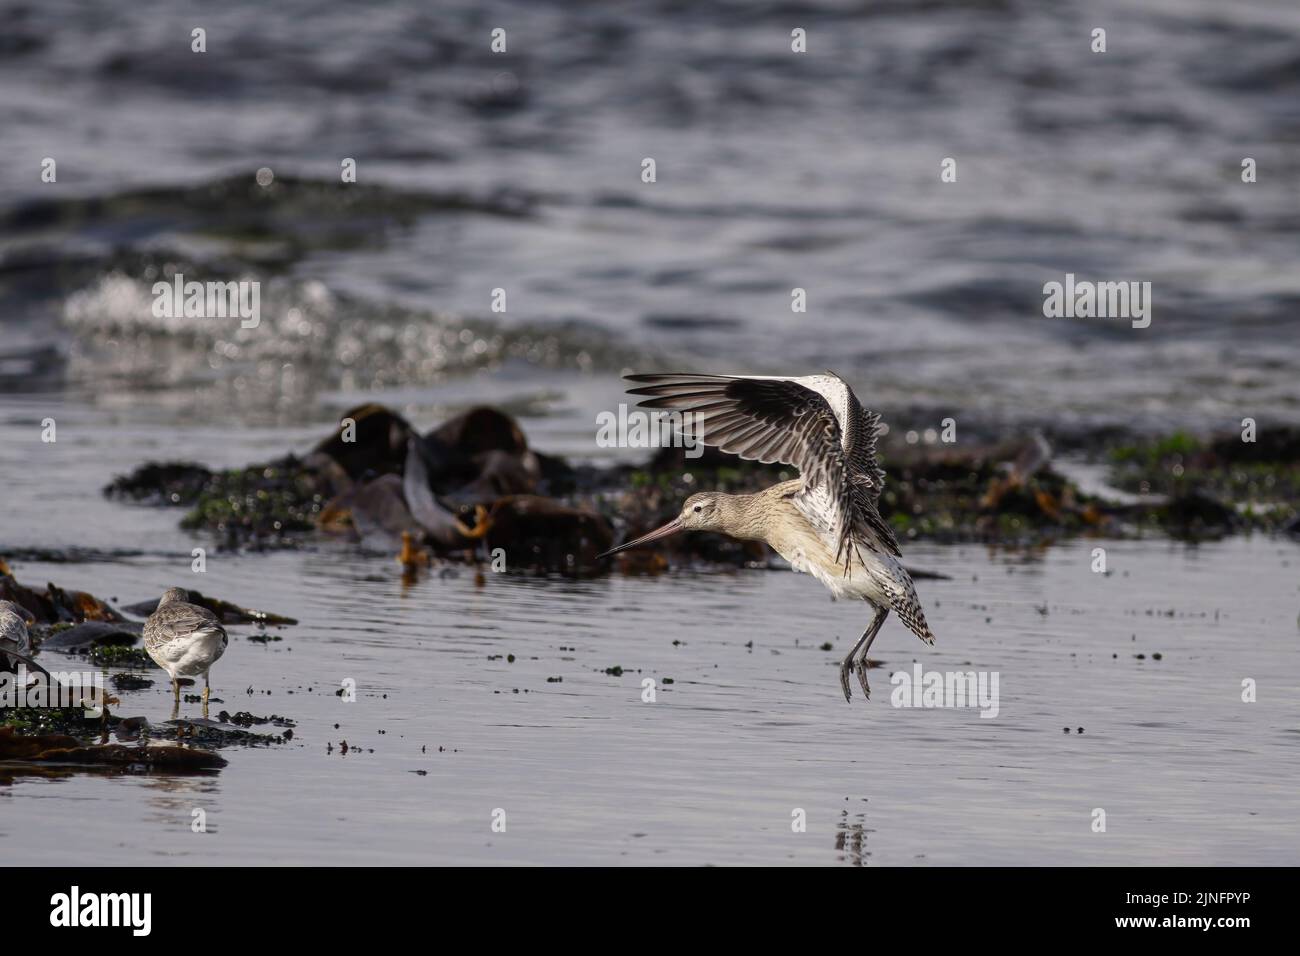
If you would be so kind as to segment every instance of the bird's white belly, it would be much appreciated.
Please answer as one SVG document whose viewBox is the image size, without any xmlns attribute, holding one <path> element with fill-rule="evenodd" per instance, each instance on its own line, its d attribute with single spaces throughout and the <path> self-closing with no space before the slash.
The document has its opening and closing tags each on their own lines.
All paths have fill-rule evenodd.
<svg viewBox="0 0 1300 956">
<path fill-rule="evenodd" d="M 865 599 L 879 606 L 889 606 L 889 595 L 881 583 L 879 574 L 866 567 L 859 560 L 854 560 L 850 574 L 846 576 L 842 565 L 837 565 L 830 561 L 825 551 L 811 555 L 802 547 L 795 546 L 787 553 L 781 552 L 795 572 L 810 574 L 824 585 L 835 599 Z"/>
<path fill-rule="evenodd" d="M 223 655 L 225 648 L 225 637 L 220 631 L 198 632 L 184 639 L 169 642 L 155 649 L 153 656 L 156 662 L 172 675 L 189 677 L 206 674 L 213 664 Z"/>
</svg>

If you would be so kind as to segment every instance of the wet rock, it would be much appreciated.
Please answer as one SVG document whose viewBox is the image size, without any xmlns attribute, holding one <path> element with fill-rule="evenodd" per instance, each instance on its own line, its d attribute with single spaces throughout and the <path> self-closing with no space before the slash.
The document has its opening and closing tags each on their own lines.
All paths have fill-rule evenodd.
<svg viewBox="0 0 1300 956">
<path fill-rule="evenodd" d="M 0 760 L 9 760 L 111 767 L 121 769 L 143 769 L 181 772 L 218 769 L 227 765 L 225 759 L 216 754 L 201 749 L 171 745 L 141 747 L 118 744 L 85 744 L 75 737 L 59 734 L 19 735 L 10 727 L 0 727 Z"/>
<path fill-rule="evenodd" d="M 537 488 L 540 475 L 540 467 L 535 455 L 528 453 L 517 454 L 500 451 L 490 451 L 477 456 L 474 461 L 479 476 L 448 497 L 458 502 L 469 503 L 483 503 L 504 495 L 533 493 Z"/>
<path fill-rule="evenodd" d="M 475 407 L 455 416 L 421 438 L 405 418 L 380 405 L 368 403 L 344 414 L 354 422 L 354 441 L 345 441 L 343 427 L 317 445 L 305 461 L 289 457 L 268 465 L 207 475 L 197 496 L 188 487 L 180 500 L 195 499 L 182 526 L 208 528 L 225 534 L 234 546 L 253 539 L 285 541 L 288 532 L 312 526 L 330 530 L 349 528 L 369 547 L 393 547 L 405 534 L 446 554 L 476 549 L 492 525 L 492 546 L 507 549 L 510 567 L 552 567 L 557 570 L 590 565 L 595 553 L 608 545 L 612 529 L 603 517 L 575 503 L 560 502 L 536 494 L 542 487 L 575 486 L 578 473 L 558 459 L 532 453 L 516 420 L 495 408 Z M 205 478 L 201 466 L 181 465 L 171 468 L 153 465 L 120 484 L 143 496 L 152 481 L 159 499 L 167 500 L 167 482 Z M 155 605 L 151 601 L 127 608 L 132 614 L 147 615 Z"/>
<path fill-rule="evenodd" d="M 1097 498 L 1083 493 L 1049 463 L 1050 447 L 1041 436 L 1031 435 L 1028 440 L 962 448 L 892 447 L 886 462 L 888 477 L 880 502 L 881 512 L 901 541 L 920 538 L 935 540 L 1031 544 L 1112 524 Z"/>
<path fill-rule="evenodd" d="M 143 715 L 120 719 L 114 731 L 116 737 L 120 740 L 132 740 L 139 739 L 140 735 L 149 728 L 148 720 Z M 131 676 L 129 675 L 117 675 L 121 676 Z"/>
<path fill-rule="evenodd" d="M 43 591 L 20 584 L 8 571 L 8 566 L 0 562 L 0 599 L 12 601 L 32 615 L 36 624 L 51 624 L 88 621 L 123 622 L 124 618 L 104 602 L 85 592 L 60 588 L 49 582 Z"/>
<path fill-rule="evenodd" d="M 539 457 L 529 450 L 522 430 L 514 418 L 494 408 L 479 406 L 457 415 L 431 431 L 416 444 L 431 490 L 440 495 L 454 495 L 458 501 L 465 503 L 484 503 L 500 495 L 536 492 L 543 471 Z M 408 475 L 411 463 L 408 457 L 407 465 Z"/>
<path fill-rule="evenodd" d="M 1191 491 L 1173 498 L 1157 510 L 1158 519 L 1162 526 L 1179 537 L 1190 538 L 1222 535 L 1242 525 L 1243 520 L 1236 510 L 1206 493 L 1199 491 Z"/>
<path fill-rule="evenodd" d="M 368 548 L 395 549 L 404 535 L 444 555 L 479 554 L 483 539 L 517 557 L 509 566 L 563 569 L 587 560 L 586 545 L 609 531 L 611 518 L 630 535 L 674 517 L 687 496 L 702 489 L 745 494 L 797 476 L 794 467 L 744 462 L 712 449 L 658 448 L 642 467 L 580 468 L 531 450 L 519 422 L 499 409 L 482 406 L 463 411 L 421 436 L 404 416 L 372 402 L 345 414 L 355 422 L 355 441 L 345 441 L 341 426 L 303 460 L 290 456 L 266 465 L 210 475 L 197 495 L 183 526 L 216 531 L 231 546 L 294 546 L 301 531 L 347 529 Z M 1093 532 L 1122 535 L 1155 526 L 1179 537 L 1243 527 L 1281 528 L 1297 518 L 1300 472 L 1293 464 L 1300 432 L 1263 429 L 1256 444 L 1225 440 L 1201 441 L 1178 435 L 1115 449 L 1116 485 L 1136 487 L 1141 500 L 1111 501 L 1082 491 L 1052 463 L 1053 446 L 1041 432 L 1029 432 L 995 444 L 996 430 L 973 428 L 960 446 L 905 441 L 901 424 L 881 444 L 888 479 L 878 507 L 899 538 L 1037 545 L 1063 535 Z M 662 544 L 661 556 L 739 564 L 768 562 L 767 549 L 708 535 L 685 535 Z M 144 495 L 152 482 L 163 500 L 175 486 L 182 501 L 203 474 L 202 466 L 183 464 L 139 474 L 127 491 Z M 1117 441 L 1118 432 L 1103 431 L 1051 440 L 1075 453 Z M 663 563 L 631 555 L 616 565 L 628 570 L 655 570 Z M 1236 508 L 1243 499 L 1266 501 L 1263 508 Z M 1232 520 L 1232 510 L 1245 513 L 1245 523 Z"/>
<path fill-rule="evenodd" d="M 123 622 L 123 618 L 120 614 L 101 600 L 86 592 L 60 588 L 52 583 L 47 583 L 46 595 L 61 617 L 65 617 L 78 621 Z"/>
<path fill-rule="evenodd" d="M 595 512 L 562 504 L 552 499 L 531 495 L 513 495 L 498 500 L 489 511 L 486 544 L 489 549 L 504 549 L 508 568 L 543 568 L 559 570 L 574 570 L 597 567 L 596 555 L 612 546 L 613 532 L 607 520 Z"/>
<path fill-rule="evenodd" d="M 527 451 L 527 443 L 522 429 L 512 417 L 496 409 L 485 406 L 478 406 L 453 417 L 428 433 L 427 438 L 430 442 L 453 450 L 458 454 L 467 458 L 489 451 L 500 451 L 517 454 Z"/>
<path fill-rule="evenodd" d="M 296 619 L 270 612 L 245 608 L 221 599 L 207 596 L 196 590 L 188 589 L 188 603 L 204 607 L 213 612 L 222 624 L 237 624 L 258 623 L 277 626 L 298 624 Z M 125 611 L 134 615 L 147 617 L 157 609 L 158 599 L 141 602 L 124 607 Z"/>
<path fill-rule="evenodd" d="M 228 719 L 229 715 L 223 711 L 215 721 L 204 717 L 180 718 L 167 721 L 163 727 L 154 727 L 150 729 L 151 736 L 159 736 L 217 748 L 233 746 L 266 746 L 283 743 L 292 738 L 292 730 L 286 729 L 284 734 L 259 733 L 244 728 L 256 723 L 270 723 L 278 727 L 291 728 L 294 724 L 283 717 L 271 720 L 256 718 L 249 723 L 241 724 Z"/>
<path fill-rule="evenodd" d="M 312 475 L 318 489 L 327 499 L 344 493 L 354 487 L 355 483 L 343 466 L 326 454 L 316 452 L 312 452 L 302 460 L 302 468 Z"/>
<path fill-rule="evenodd" d="M 345 441 L 345 427 L 342 423 L 334 434 L 320 442 L 314 449 L 314 453 L 326 456 L 340 466 L 354 482 L 368 475 L 399 474 L 403 470 L 408 439 L 415 433 L 412 427 L 402 416 L 381 405 L 369 403 L 351 409 L 342 416 L 343 421 L 350 419 L 353 423 L 351 440 Z"/>
<path fill-rule="evenodd" d="M 143 624 L 125 621 L 111 623 L 95 621 L 91 621 L 53 631 L 41 640 L 39 645 L 41 650 L 79 651 L 105 645 L 132 645 L 139 641 L 142 634 Z"/>
<path fill-rule="evenodd" d="M 143 648 L 114 644 L 102 644 L 76 651 L 73 653 L 84 654 L 92 664 L 101 667 L 112 667 L 146 669 L 158 668 L 156 664 Z"/>
<path fill-rule="evenodd" d="M 1240 432 L 1232 432 L 1213 439 L 1209 444 L 1209 452 L 1219 461 L 1224 463 L 1281 464 L 1300 465 L 1300 428 L 1292 426 L 1271 426 L 1258 428 L 1253 442 L 1243 441 Z"/>
<path fill-rule="evenodd" d="M 228 723 L 243 728 L 259 725 L 271 725 L 283 728 L 291 728 L 296 726 L 296 722 L 288 718 L 274 714 L 265 717 L 256 715 L 246 711 L 241 711 L 232 715 L 223 710 L 218 715 L 219 720 L 224 723 Z"/>
<path fill-rule="evenodd" d="M 184 528 L 211 530 L 225 537 L 232 546 L 292 543 L 294 533 L 312 530 L 329 491 L 317 472 L 311 470 L 296 456 L 290 455 L 269 463 L 214 474 L 180 525 Z"/>
<path fill-rule="evenodd" d="M 1153 523 L 1175 537 L 1213 536 L 1245 529 L 1283 530 L 1300 515 L 1300 429 L 1285 427 L 1259 427 L 1253 442 L 1243 441 L 1241 433 L 1234 431 L 1206 440 L 1182 432 L 1115 444 L 1108 451 L 1112 483 L 1118 488 L 1152 501 L 1153 506 L 1141 510 L 1141 521 Z"/>
<path fill-rule="evenodd" d="M 200 493 L 213 475 L 209 469 L 199 464 L 190 462 L 177 462 L 163 463 L 151 462 L 139 467 L 129 475 L 116 477 L 104 490 L 105 495 L 112 498 L 171 505 L 189 505 L 198 499 Z"/>
<path fill-rule="evenodd" d="M 560 458 L 534 451 L 530 453 L 536 461 L 540 477 L 538 484 L 538 492 L 551 495 L 569 494 L 579 490 L 594 491 L 603 477 L 605 470 L 589 466 L 575 467 Z"/>
<path fill-rule="evenodd" d="M 320 524 L 333 530 L 351 526 L 362 544 L 375 548 L 388 547 L 404 533 L 422 535 L 422 528 L 411 513 L 404 496 L 402 478 L 394 474 L 387 474 L 371 481 L 360 483 L 350 490 L 330 501 L 321 512 Z"/>
<path fill-rule="evenodd" d="M 118 673 L 111 678 L 112 687 L 119 692 L 130 692 L 148 689 L 154 685 L 154 681 L 132 673 Z"/>
</svg>

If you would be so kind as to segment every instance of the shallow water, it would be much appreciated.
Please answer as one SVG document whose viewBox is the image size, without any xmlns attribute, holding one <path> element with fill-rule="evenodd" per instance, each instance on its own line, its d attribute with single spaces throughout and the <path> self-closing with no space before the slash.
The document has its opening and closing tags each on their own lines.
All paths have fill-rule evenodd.
<svg viewBox="0 0 1300 956">
<path fill-rule="evenodd" d="M 1300 11 L 1290 0 L 1129 3 L 936 0 L 919 4 L 634 4 L 442 3 L 226 3 L 222 7 L 148 0 L 107 17 L 76 3 L 0 4 L 0 113 L 14 160 L 0 182 L 0 348 L 53 345 L 64 363 L 50 377 L 97 393 L 147 390 L 198 417 L 221 405 L 227 420 L 309 419 L 322 392 L 422 386 L 506 361 L 607 374 L 635 363 L 783 373 L 831 367 L 856 383 L 875 407 L 978 417 L 1225 427 L 1243 417 L 1299 422 L 1296 253 Z M 153 280 L 177 267 L 193 279 L 260 278 L 264 325 L 253 331 L 213 321 L 158 322 L 149 313 Z M 1152 326 L 1135 330 L 1122 320 L 1044 319 L 1042 286 L 1069 272 L 1089 281 L 1152 282 Z M 340 209 L 340 158 L 356 158 L 359 178 Z M 1111 30 L 1107 54 L 1089 52 L 1089 33 L 1099 23 Z M 249 187 L 213 201 L 205 191 L 228 176 Z M 61 164 L 56 185 L 39 181 L 39 159 L 49 154 Z M 808 29 L 808 54 L 789 53 L 791 27 Z M 508 54 L 487 52 L 493 27 L 508 29 Z M 188 51 L 193 27 L 208 29 L 209 53 Z M 264 165 L 278 177 L 264 196 L 251 182 Z M 942 158 L 958 160 L 957 183 L 939 182 Z M 1258 161 L 1258 182 L 1241 182 L 1242 157 Z M 808 313 L 790 312 L 794 287 L 807 290 Z M 654 185 L 639 181 L 645 156 L 659 163 Z M 509 292 L 505 314 L 489 308 L 494 288 Z"/>
<path fill-rule="evenodd" d="M 83 563 L 16 562 L 20 581 L 76 587 L 131 604 L 178 583 L 301 619 L 266 646 L 246 640 L 253 628 L 232 628 L 232 647 L 213 672 L 220 708 L 295 719 L 295 739 L 268 749 L 225 748 L 230 765 L 211 777 L 17 777 L 0 791 L 0 844 L 11 863 L 848 863 L 1295 863 L 1300 853 L 1294 786 L 1300 766 L 1300 661 L 1295 544 L 1256 536 L 1191 547 L 1161 541 L 1071 541 L 1034 555 L 915 543 L 905 548 L 909 565 L 950 576 L 918 583 L 940 643 L 927 649 L 891 619 L 873 648 L 872 700 L 843 702 L 835 665 L 867 620 L 863 607 L 830 601 L 811 579 L 785 571 L 677 572 L 655 578 L 535 579 L 458 569 L 404 586 L 394 561 L 326 542 L 307 552 L 233 556 L 212 552 L 205 576 L 189 573 L 189 549 L 204 542 L 176 529 L 178 512 L 109 503 L 96 494 L 105 472 L 138 458 L 151 428 L 98 422 L 86 444 L 26 445 L 25 457 L 58 449 L 60 467 L 10 468 L 11 544 L 35 544 L 40 514 L 76 507 L 77 522 L 44 544 L 145 552 Z M 986 720 L 974 709 L 892 708 L 889 675 L 917 661 L 928 670 L 998 672 L 999 714 Z M 163 434 L 181 458 L 209 441 L 215 459 L 246 460 L 286 436 L 218 436 L 201 430 Z M 168 718 L 170 691 L 163 684 L 122 696 L 118 714 Z M 1107 548 L 1109 576 L 1090 571 L 1095 546 Z M 28 428 L 10 419 L 0 432 L 10 448 Z M 1242 679 L 1258 681 L 1258 703 L 1241 702 Z M 193 809 L 207 811 L 208 833 L 190 832 Z M 1093 808 L 1107 810 L 1107 833 L 1091 832 Z M 345 678 L 357 681 L 354 704 L 335 696 Z M 655 703 L 641 702 L 643 678 L 659 681 Z M 807 832 L 791 832 L 794 809 L 807 812 Z M 490 829 L 495 809 L 506 810 L 506 833 Z"/>
<path fill-rule="evenodd" d="M 227 768 L 208 777 L 0 776 L 0 860 L 17 863 L 235 862 L 1094 863 L 1300 863 L 1296 801 L 1300 692 L 1295 541 L 1254 537 L 1190 547 L 1162 541 L 1069 541 L 1030 555 L 910 543 L 907 563 L 950 576 L 919 583 L 939 644 L 926 649 L 892 619 L 875 645 L 872 701 L 842 702 L 835 665 L 867 620 L 862 608 L 832 604 L 812 580 L 786 572 L 701 573 L 572 582 L 458 571 L 403 587 L 393 560 L 322 539 L 300 553 L 209 554 L 206 575 L 190 574 L 190 549 L 215 543 L 177 530 L 180 512 L 104 501 L 100 488 L 150 458 L 232 467 L 306 449 L 360 401 L 387 402 L 422 428 L 484 401 L 516 413 L 535 449 L 585 460 L 638 459 L 643 452 L 594 447 L 595 413 L 618 407 L 624 368 L 841 372 L 894 427 L 926 428 L 953 414 L 962 438 L 1100 422 L 1163 432 L 1300 421 L 1297 257 L 1300 10 L 1288 0 L 1122 4 L 962 0 L 891 4 L 494 4 L 225 3 L 221 8 L 148 0 L 105 13 L 75 2 L 0 3 L 0 110 L 10 162 L 0 170 L 0 548 L 24 583 L 80 588 L 130 604 L 179 584 L 302 619 L 276 643 L 254 644 L 243 627 L 213 674 L 224 708 L 294 718 L 296 738 L 269 749 L 227 748 Z M 151 283 L 180 269 L 192 278 L 261 281 L 262 326 L 152 316 Z M 1042 318 L 1042 284 L 1070 272 L 1095 280 L 1153 282 L 1153 325 Z M 998 672 L 1000 711 L 891 708 L 889 673 L 913 666 Z M 166 720 L 170 692 L 162 684 L 124 696 L 119 713 Z M 359 160 L 356 190 L 335 190 L 342 156 Z M 509 57 L 485 52 L 496 25 L 509 28 Z M 1089 30 L 1109 26 L 1110 53 L 1088 53 Z M 793 25 L 809 29 L 809 54 L 787 53 Z M 206 57 L 187 50 L 194 25 L 210 32 Z M 939 184 L 939 160 L 958 159 L 958 183 Z M 57 185 L 38 179 L 44 155 L 59 160 Z M 1108 548 L 1109 577 L 1089 570 L 1097 545 Z M 1259 160 L 1258 183 L 1240 182 L 1242 156 Z M 638 181 L 644 156 L 658 159 L 658 183 Z M 808 290 L 809 313 L 790 312 L 791 288 Z M 673 679 L 643 704 L 641 679 Z M 190 832 L 192 809 L 208 811 L 208 833 Z M 494 288 L 508 289 L 507 313 L 489 311 Z M 274 168 L 274 189 L 251 185 L 261 166 Z M 1245 678 L 1259 681 L 1258 703 L 1239 700 Z M 355 704 L 334 695 L 346 678 L 358 682 Z M 58 442 L 40 441 L 44 418 L 57 420 Z M 1107 810 L 1107 833 L 1092 833 L 1092 810 Z M 807 833 L 791 832 L 793 809 L 807 811 Z"/>
</svg>

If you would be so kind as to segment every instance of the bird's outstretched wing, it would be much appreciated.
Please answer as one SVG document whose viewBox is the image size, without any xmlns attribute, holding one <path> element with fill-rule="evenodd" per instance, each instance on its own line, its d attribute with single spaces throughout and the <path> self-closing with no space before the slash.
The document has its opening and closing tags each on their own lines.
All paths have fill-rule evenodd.
<svg viewBox="0 0 1300 956">
<path fill-rule="evenodd" d="M 879 463 L 877 451 L 877 441 L 880 433 L 881 419 L 879 414 L 865 410 L 845 384 L 843 386 L 848 398 L 846 414 L 848 424 L 844 441 L 844 445 L 849 462 L 849 478 L 864 489 L 874 507 L 877 503 L 884 486 L 885 474 Z"/>
<path fill-rule="evenodd" d="M 852 545 L 857 542 L 884 553 L 900 554 L 897 541 L 875 507 L 885 478 L 875 455 L 880 417 L 863 409 L 847 385 L 838 376 L 824 375 L 789 378 L 666 373 L 625 376 L 636 385 L 628 394 L 645 397 L 640 406 L 692 414 L 683 421 L 685 431 L 697 440 L 751 461 L 788 463 L 799 469 L 804 481 L 795 503 L 810 521 L 827 535 L 847 572 L 851 566 Z"/>
</svg>

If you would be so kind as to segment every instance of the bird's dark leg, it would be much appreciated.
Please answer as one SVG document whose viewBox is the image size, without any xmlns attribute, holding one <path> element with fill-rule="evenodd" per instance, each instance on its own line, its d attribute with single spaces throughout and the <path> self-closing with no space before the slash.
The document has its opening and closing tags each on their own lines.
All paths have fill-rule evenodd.
<svg viewBox="0 0 1300 956">
<path fill-rule="evenodd" d="M 864 694 L 865 698 L 869 699 L 870 693 L 866 673 L 868 668 L 867 661 L 867 653 L 871 645 L 882 626 L 889 612 L 888 608 L 877 609 L 877 614 L 872 623 L 870 630 L 870 635 L 861 651 L 856 664 L 855 670 Z"/>
<path fill-rule="evenodd" d="M 888 612 L 888 608 L 877 608 L 873 605 L 875 615 L 865 631 L 842 662 L 840 668 L 841 685 L 846 701 L 850 701 L 849 672 L 861 648 L 864 661 L 866 650 L 880 629 Z M 859 678 L 865 693 L 869 698 L 869 692 L 864 674 L 860 669 Z"/>
<path fill-rule="evenodd" d="M 180 687 L 178 679 L 173 674 L 172 680 L 174 695 L 174 701 L 179 703 L 180 699 Z"/>
</svg>

